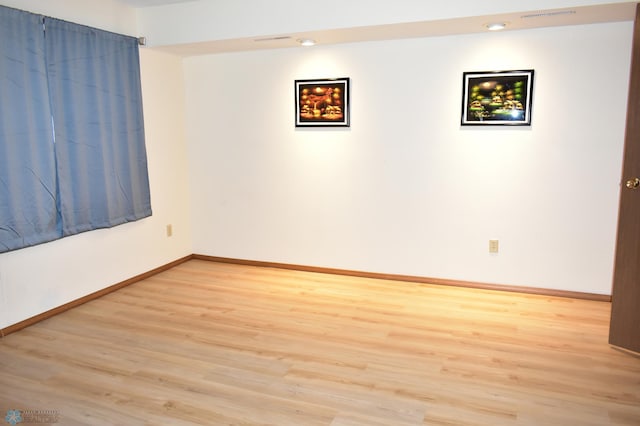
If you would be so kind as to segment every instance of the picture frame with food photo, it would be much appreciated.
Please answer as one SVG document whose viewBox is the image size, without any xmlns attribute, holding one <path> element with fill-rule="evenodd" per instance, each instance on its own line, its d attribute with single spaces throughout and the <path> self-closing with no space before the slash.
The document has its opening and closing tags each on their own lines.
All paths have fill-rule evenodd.
<svg viewBox="0 0 640 426">
<path fill-rule="evenodd" d="M 532 113 L 532 97 L 534 70 L 471 72 L 463 72 L 463 92 L 461 125 L 515 125 L 530 126 Z"/>
<path fill-rule="evenodd" d="M 346 78 L 335 78 L 317 79 L 295 80 L 295 127 L 350 127 L 349 87 L 350 79 Z"/>
</svg>

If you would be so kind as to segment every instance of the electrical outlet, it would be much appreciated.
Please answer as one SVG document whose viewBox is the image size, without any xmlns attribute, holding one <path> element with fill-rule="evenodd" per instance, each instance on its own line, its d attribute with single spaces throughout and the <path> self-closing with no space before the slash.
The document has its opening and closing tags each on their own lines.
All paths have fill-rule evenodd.
<svg viewBox="0 0 640 426">
<path fill-rule="evenodd" d="M 498 253 L 499 251 L 499 241 L 497 240 L 489 240 L 489 252 L 492 253 Z"/>
<path fill-rule="evenodd" d="M 170 224 L 166 225 L 166 233 L 167 237 L 171 237 L 172 235 L 172 226 L 173 225 Z"/>
</svg>

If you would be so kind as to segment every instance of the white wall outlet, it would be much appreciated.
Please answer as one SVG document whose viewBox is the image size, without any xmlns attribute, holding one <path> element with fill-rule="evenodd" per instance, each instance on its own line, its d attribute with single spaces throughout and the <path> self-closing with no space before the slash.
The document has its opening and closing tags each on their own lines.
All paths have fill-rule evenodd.
<svg viewBox="0 0 640 426">
<path fill-rule="evenodd" d="M 173 225 L 170 224 L 166 225 L 166 233 L 167 237 L 171 237 L 172 235 L 172 226 Z"/>
<path fill-rule="evenodd" d="M 499 251 L 499 240 L 489 240 L 489 252 L 492 253 L 498 253 Z"/>
</svg>

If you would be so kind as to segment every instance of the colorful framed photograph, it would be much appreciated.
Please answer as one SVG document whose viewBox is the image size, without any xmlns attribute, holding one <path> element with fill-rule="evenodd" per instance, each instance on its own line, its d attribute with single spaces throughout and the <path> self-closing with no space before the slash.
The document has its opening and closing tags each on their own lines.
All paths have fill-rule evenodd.
<svg viewBox="0 0 640 426">
<path fill-rule="evenodd" d="M 295 123 L 296 127 L 350 127 L 349 96 L 349 78 L 337 78 L 335 79 L 295 80 Z"/>
<path fill-rule="evenodd" d="M 522 125 L 527 126 L 531 125 L 532 97 L 534 70 L 522 70 L 518 71 L 465 72 L 463 72 L 462 120 L 461 125 Z"/>
</svg>

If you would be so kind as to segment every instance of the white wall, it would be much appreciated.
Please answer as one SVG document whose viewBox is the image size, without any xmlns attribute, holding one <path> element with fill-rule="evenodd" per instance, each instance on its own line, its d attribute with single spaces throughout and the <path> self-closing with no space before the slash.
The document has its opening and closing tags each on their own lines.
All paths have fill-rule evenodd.
<svg viewBox="0 0 640 426">
<path fill-rule="evenodd" d="M 632 23 L 616 23 L 473 35 L 202 56 L 185 59 L 186 102 L 194 253 L 208 255 L 368 271 L 609 294 L 611 285 L 629 69 Z M 535 68 L 533 126 L 517 128 L 462 128 L 460 124 L 462 72 L 467 71 Z M 349 76 L 352 80 L 352 126 L 348 129 L 295 130 L 294 123 L 293 83 L 295 79 Z M 500 239 L 500 254 L 488 254 L 488 239 Z"/>
<path fill-rule="evenodd" d="M 135 9 L 126 6 L 118 1 L 110 0 L 91 1 L 83 0 L 0 0 L 1 5 L 57 18 L 127 35 L 137 36 L 137 14 Z"/>
<path fill-rule="evenodd" d="M 155 268 L 192 253 L 189 209 L 187 163 L 184 134 L 184 95 L 182 62 L 179 58 L 141 48 L 141 66 L 146 138 L 153 216 L 145 219 L 106 230 L 93 231 L 45 244 L 12 252 L 0 254 L 0 328 L 16 323 L 106 287 Z M 136 23 L 133 9 L 121 8 L 117 3 L 99 2 L 106 9 L 117 9 L 117 13 L 101 15 L 103 20 L 96 23 L 96 8 L 82 7 L 89 2 L 69 1 L 56 1 L 56 12 L 38 9 L 48 2 L 30 1 L 11 1 L 1 0 L 2 4 L 66 19 L 73 15 L 78 23 L 90 22 L 94 26 L 135 35 L 135 28 L 130 25 L 123 27 L 123 22 Z M 173 237 L 167 238 L 165 234 L 165 224 L 173 224 Z M 80 13 L 83 9 L 86 13 L 86 21 Z"/>
</svg>

